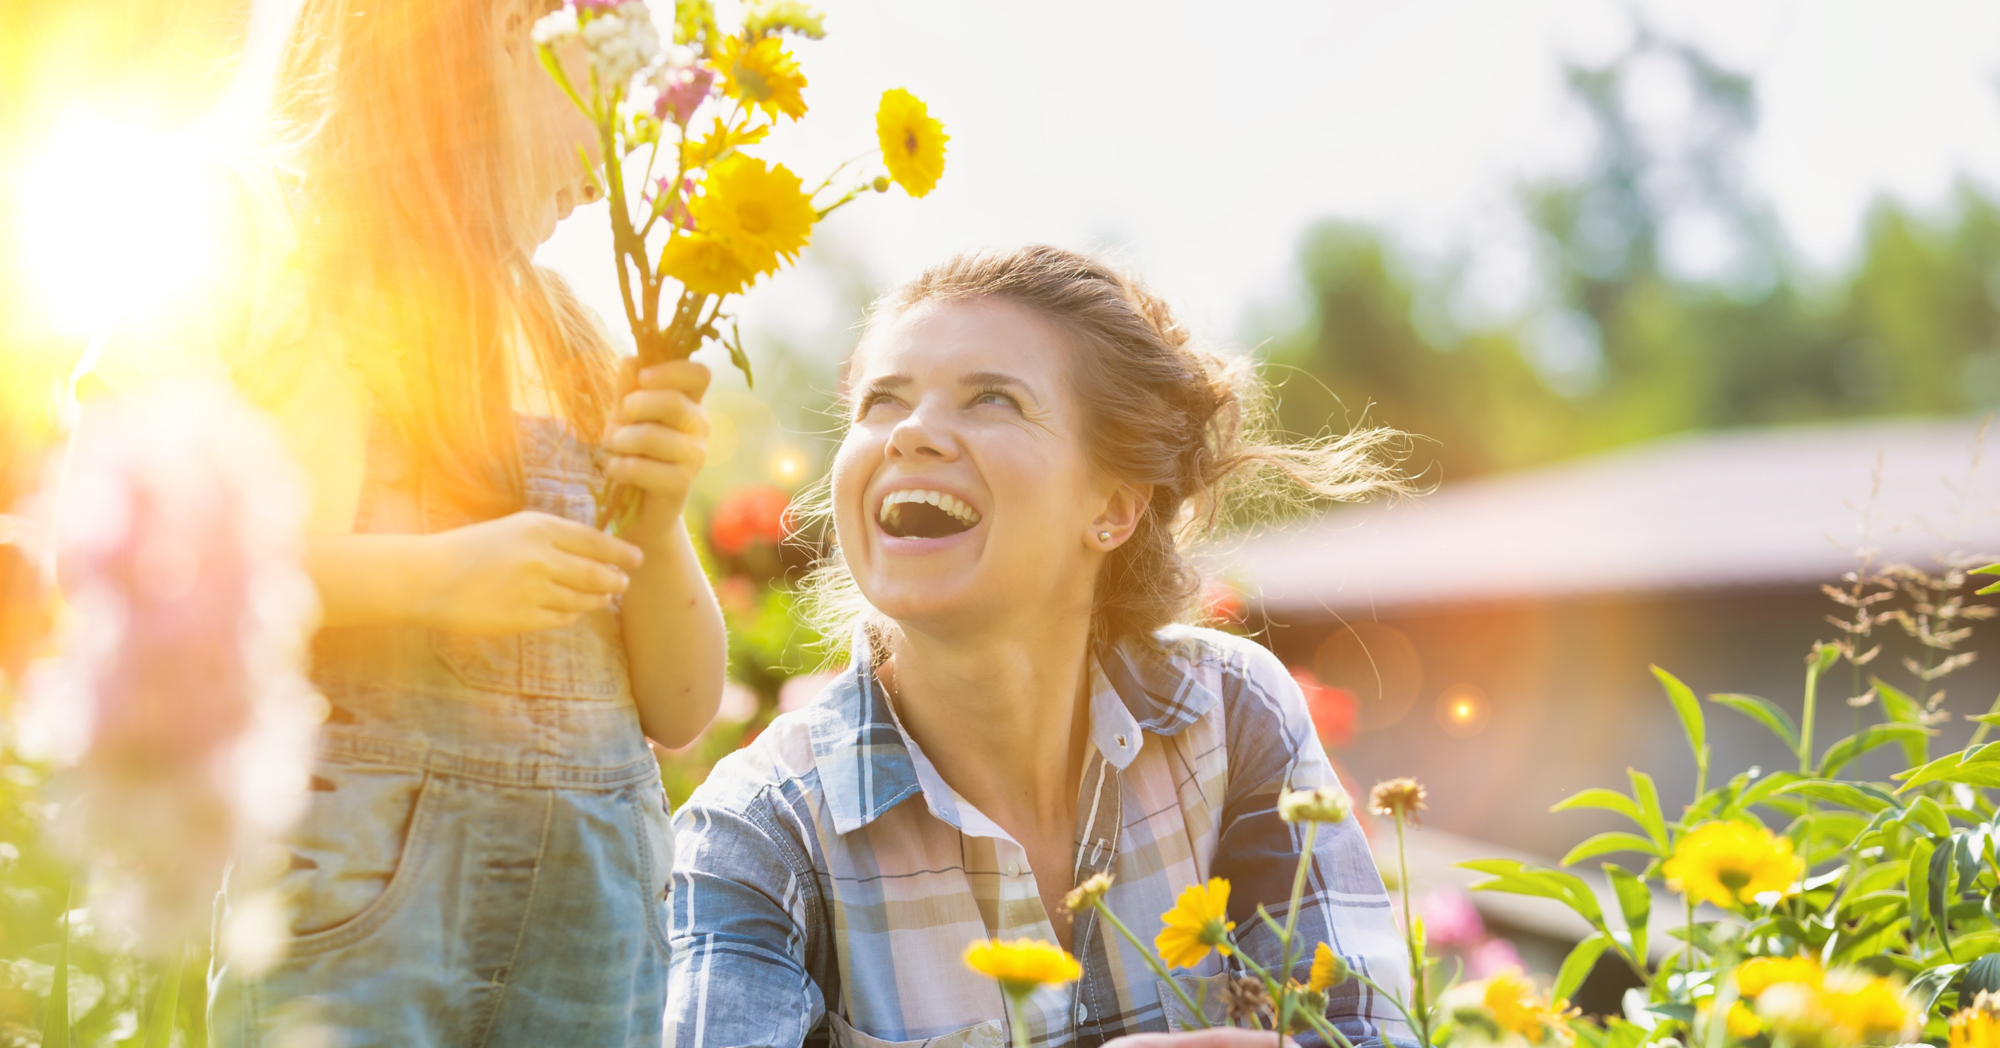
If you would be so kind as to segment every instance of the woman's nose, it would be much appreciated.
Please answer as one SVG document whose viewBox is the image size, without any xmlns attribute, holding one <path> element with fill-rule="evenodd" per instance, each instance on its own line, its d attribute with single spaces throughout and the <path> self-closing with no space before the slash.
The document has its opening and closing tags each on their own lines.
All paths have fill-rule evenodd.
<svg viewBox="0 0 2000 1048">
<path fill-rule="evenodd" d="M 888 451 L 889 457 L 949 461 L 957 457 L 956 443 L 941 428 L 933 425 L 928 411 L 920 406 L 895 427 L 890 436 Z"/>
</svg>

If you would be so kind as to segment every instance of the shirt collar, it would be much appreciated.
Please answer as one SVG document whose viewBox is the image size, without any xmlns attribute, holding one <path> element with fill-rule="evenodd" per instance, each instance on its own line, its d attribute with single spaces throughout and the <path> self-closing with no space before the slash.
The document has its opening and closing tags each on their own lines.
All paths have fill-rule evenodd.
<svg viewBox="0 0 2000 1048">
<path fill-rule="evenodd" d="M 957 798 L 899 725 L 873 670 L 873 659 L 864 639 L 856 638 L 854 663 L 809 707 L 809 724 L 816 769 L 836 831 L 845 835 L 868 824 L 913 795 L 922 793 L 932 814 L 963 831 L 984 836 L 1004 835 L 988 819 Z M 1092 655 L 1091 739 L 1106 760 L 1123 772 L 1143 747 L 1143 734 L 1174 736 L 1208 712 L 1220 699 L 1195 677 L 1190 659 L 1170 642 L 1165 647 L 1148 637 L 1119 642 Z"/>
</svg>

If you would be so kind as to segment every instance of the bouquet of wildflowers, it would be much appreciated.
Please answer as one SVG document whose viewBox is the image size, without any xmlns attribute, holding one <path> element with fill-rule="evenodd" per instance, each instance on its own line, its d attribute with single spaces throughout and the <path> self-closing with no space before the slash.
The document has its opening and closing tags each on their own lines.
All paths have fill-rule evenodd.
<svg viewBox="0 0 2000 1048">
<path fill-rule="evenodd" d="M 534 37 L 543 65 L 596 126 L 605 163 L 602 189 L 609 203 L 623 308 L 643 365 L 684 358 L 710 341 L 725 345 L 747 379 L 751 371 L 726 300 L 796 259 L 817 222 L 866 191 L 885 192 L 893 183 L 916 198 L 928 194 L 942 175 L 947 135 L 922 102 L 901 88 L 884 93 L 877 114 L 880 172 L 850 160 L 809 190 L 791 170 L 753 155 L 779 120 L 797 121 L 806 114 L 806 80 L 785 38 L 821 39 L 822 17 L 797 0 L 751 0 L 739 31 L 725 34 L 717 25 L 712 0 L 683 0 L 675 5 L 671 44 L 664 46 L 645 0 L 569 0 L 534 26 Z M 614 487 L 600 503 L 600 520 L 616 525 L 636 509 L 636 493 Z"/>
</svg>

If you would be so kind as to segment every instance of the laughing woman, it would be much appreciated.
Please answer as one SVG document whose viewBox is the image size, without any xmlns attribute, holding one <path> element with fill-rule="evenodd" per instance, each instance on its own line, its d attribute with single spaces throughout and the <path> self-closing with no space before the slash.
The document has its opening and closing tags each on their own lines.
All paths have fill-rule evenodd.
<svg viewBox="0 0 2000 1048">
<path fill-rule="evenodd" d="M 1183 889 L 1217 875 L 1234 883 L 1230 911 L 1243 947 L 1264 966 L 1279 962 L 1274 937 L 1251 916 L 1261 901 L 1282 921 L 1301 840 L 1273 809 L 1280 790 L 1335 782 L 1296 685 L 1269 652 L 1241 638 L 1176 624 L 1200 587 L 1180 543 L 1228 513 L 1230 492 L 1352 498 L 1398 486 L 1375 452 L 1397 435 L 1382 430 L 1291 448 L 1249 440 L 1247 374 L 1192 346 L 1163 303 L 1129 277 L 1070 251 L 1041 247 L 953 258 L 879 302 L 849 370 L 851 421 L 834 466 L 830 498 L 840 554 L 821 579 L 829 607 L 854 609 L 853 665 L 805 710 L 779 718 L 751 747 L 723 762 L 677 817 L 682 850 L 672 889 L 668 1031 L 674 1045 L 791 1047 L 824 1037 L 839 1045 L 999 1045 L 1007 1022 L 1000 990 L 960 962 L 968 943 L 989 937 L 1057 940 L 1080 958 L 1084 975 L 1062 995 L 1043 994 L 1024 1012 L 1033 1044 L 1083 1044 L 1181 1026 L 1177 1005 L 1131 947 L 1087 915 L 1070 922 L 1061 901 L 1076 882 L 1102 871 L 1115 878 L 1107 902 L 1146 936 Z M 1297 926 L 1388 988 L 1408 965 L 1361 831 L 1350 822 L 1319 836 Z M 1405 1036 L 1391 1004 L 1348 983 L 1331 1000 L 1328 1016 L 1357 1044 Z M 1227 976 L 1214 955 L 1182 974 L 1192 987 Z"/>
</svg>

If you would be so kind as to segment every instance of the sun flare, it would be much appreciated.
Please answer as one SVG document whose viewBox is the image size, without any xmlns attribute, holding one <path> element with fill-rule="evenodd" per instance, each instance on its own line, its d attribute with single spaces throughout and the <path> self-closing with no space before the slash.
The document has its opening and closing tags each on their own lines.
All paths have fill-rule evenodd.
<svg viewBox="0 0 2000 1048">
<path fill-rule="evenodd" d="M 203 123 L 172 129 L 121 125 L 93 109 L 80 106 L 63 115 L 39 153 L 20 170 L 14 184 L 20 218 L 16 248 L 20 269 L 28 276 L 47 325 L 66 337 L 89 341 L 107 334 L 118 318 L 135 310 L 157 308 L 188 294 L 215 275 L 219 264 L 227 183 L 219 165 L 226 154 L 222 135 Z"/>
</svg>

